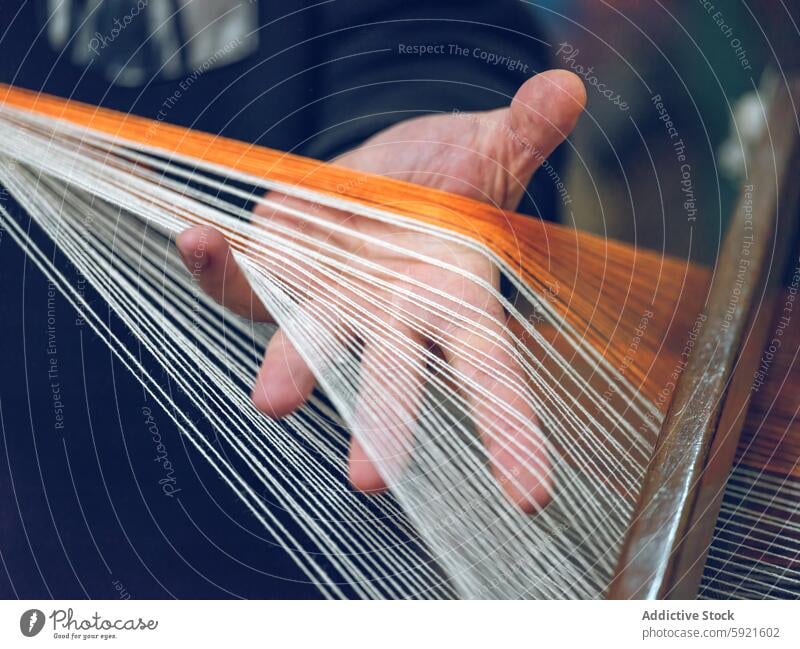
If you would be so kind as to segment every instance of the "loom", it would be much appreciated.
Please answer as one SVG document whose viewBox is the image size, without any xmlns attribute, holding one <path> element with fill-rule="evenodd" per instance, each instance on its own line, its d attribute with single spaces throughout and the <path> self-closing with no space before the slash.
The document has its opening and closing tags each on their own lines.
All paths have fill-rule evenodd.
<svg viewBox="0 0 800 649">
<path fill-rule="evenodd" d="M 143 386 L 200 455 L 206 459 L 292 561 L 330 598 L 574 598 L 797 597 L 800 592 L 800 426 L 797 422 L 799 329 L 792 321 L 798 285 L 797 186 L 787 177 L 798 161 L 797 83 L 772 98 L 764 132 L 741 197 L 715 271 L 452 195 L 166 124 L 6 86 L 0 87 L 0 182 L 39 230 L 46 234 L 183 393 L 206 410 L 207 429 L 172 408 L 172 398 L 75 286 L 75 280 L 37 245 L 26 227 L 0 205 L 2 226 Z M 276 325 L 252 323 L 228 313 L 198 290 L 178 259 L 173 238 L 187 226 L 209 224 L 223 232 L 260 299 L 312 369 L 320 389 L 300 411 L 278 422 L 256 411 L 248 397 L 259 356 Z M 390 493 L 368 497 L 346 487 L 346 452 L 351 434 L 378 466 Z M 426 242 L 444 240 L 454 253 L 447 260 L 426 255 Z M 390 239 L 372 236 L 371 222 L 392 227 Z M 436 281 L 413 272 L 419 264 L 438 269 Z M 278 507 L 293 517 L 291 530 L 275 515 Z"/>
</svg>

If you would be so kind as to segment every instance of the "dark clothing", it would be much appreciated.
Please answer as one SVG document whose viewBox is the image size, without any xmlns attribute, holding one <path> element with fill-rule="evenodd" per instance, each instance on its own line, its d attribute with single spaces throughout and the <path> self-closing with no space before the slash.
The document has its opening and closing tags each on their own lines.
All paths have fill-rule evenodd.
<svg viewBox="0 0 800 649">
<path fill-rule="evenodd" d="M 75 99 L 323 159 L 345 151 L 386 126 L 422 113 L 458 110 L 482 110 L 506 105 L 523 81 L 546 67 L 546 47 L 525 3 L 509 1 L 403 2 L 340 0 L 305 9 L 302 1 L 259 2 L 261 26 L 256 54 L 238 62 L 204 71 L 195 67 L 183 79 L 151 82 L 140 88 L 113 87 L 99 71 L 122 37 L 101 51 L 84 70 L 72 66 L 70 56 L 51 50 L 42 31 L 43 18 L 36 18 L 35 3 L 27 2 L 0 46 L 0 80 Z M 417 45 L 443 45 L 437 52 L 422 55 L 408 51 Z M 549 196 L 536 212 L 550 216 L 556 210 Z M 486 61 L 489 54 L 507 58 L 506 65 Z M 177 101 L 171 99 L 182 83 L 189 86 Z"/>
<path fill-rule="evenodd" d="M 225 486 L 153 406 L 156 434 L 145 413 L 148 403 L 140 387 L 87 328 L 75 324 L 76 315 L 65 301 L 48 295 L 47 283 L 8 236 L 0 239 L 0 319 L 3 360 L 0 393 L 0 596 L 77 598 L 246 597 L 313 597 L 317 595 Z M 26 2 L 18 11 L 5 2 L 1 6 L 0 81 L 324 159 L 345 151 L 391 124 L 423 113 L 490 109 L 508 104 L 519 84 L 546 67 L 546 47 L 525 3 L 506 1 L 443 2 L 339 0 L 308 8 L 297 0 L 260 2 L 258 51 L 232 64 L 197 68 L 180 79 L 156 80 L 136 88 L 111 85 L 100 69 L 118 41 L 109 44 L 85 67 L 75 67 L 70 57 L 50 48 L 36 3 Z M 537 214 L 556 215 L 555 197 L 546 177 L 534 184 Z M 159 445 L 168 452 L 179 497 L 166 495 L 161 482 L 166 479 Z"/>
</svg>

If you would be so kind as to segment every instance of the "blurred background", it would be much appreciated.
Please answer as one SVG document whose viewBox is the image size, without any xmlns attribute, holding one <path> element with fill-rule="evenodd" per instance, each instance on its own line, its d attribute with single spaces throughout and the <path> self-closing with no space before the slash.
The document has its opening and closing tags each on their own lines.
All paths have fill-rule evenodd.
<svg viewBox="0 0 800 649">
<path fill-rule="evenodd" d="M 796 3 L 778 1 L 742 2 L 738 0 L 552 0 L 529 4 L 546 27 L 553 48 L 555 65 L 573 70 L 587 80 L 588 110 L 573 136 L 574 154 L 569 157 L 565 174 L 573 200 L 561 217 L 585 230 L 711 264 L 745 172 L 742 150 L 758 133 L 762 109 L 756 90 L 762 86 L 764 102 L 774 75 L 785 74 L 795 66 L 798 34 Z"/>
</svg>

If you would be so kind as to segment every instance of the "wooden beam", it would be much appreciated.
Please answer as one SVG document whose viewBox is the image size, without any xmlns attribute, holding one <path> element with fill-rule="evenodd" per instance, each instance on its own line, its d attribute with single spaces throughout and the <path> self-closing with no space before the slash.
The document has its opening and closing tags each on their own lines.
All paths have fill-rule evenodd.
<svg viewBox="0 0 800 649">
<path fill-rule="evenodd" d="M 800 105 L 800 79 L 795 79 L 775 92 L 762 138 L 749 160 L 749 171 L 725 239 L 708 296 L 704 323 L 678 384 L 649 466 L 608 597 L 622 599 L 691 598 L 696 595 L 725 485 L 752 392 L 752 380 L 768 335 L 774 293 L 781 283 L 788 254 L 795 249 L 800 184 L 795 178 L 800 160 L 800 133 L 797 110 Z"/>
</svg>

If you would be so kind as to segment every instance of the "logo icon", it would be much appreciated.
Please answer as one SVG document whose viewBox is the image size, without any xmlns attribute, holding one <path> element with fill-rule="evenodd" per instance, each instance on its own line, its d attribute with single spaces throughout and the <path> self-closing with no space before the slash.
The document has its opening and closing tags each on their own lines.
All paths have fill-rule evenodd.
<svg viewBox="0 0 800 649">
<path fill-rule="evenodd" d="M 43 611 L 36 609 L 31 609 L 24 612 L 20 619 L 20 629 L 23 635 L 27 637 L 32 637 L 37 635 L 42 629 L 45 623 L 45 617 Z"/>
</svg>

